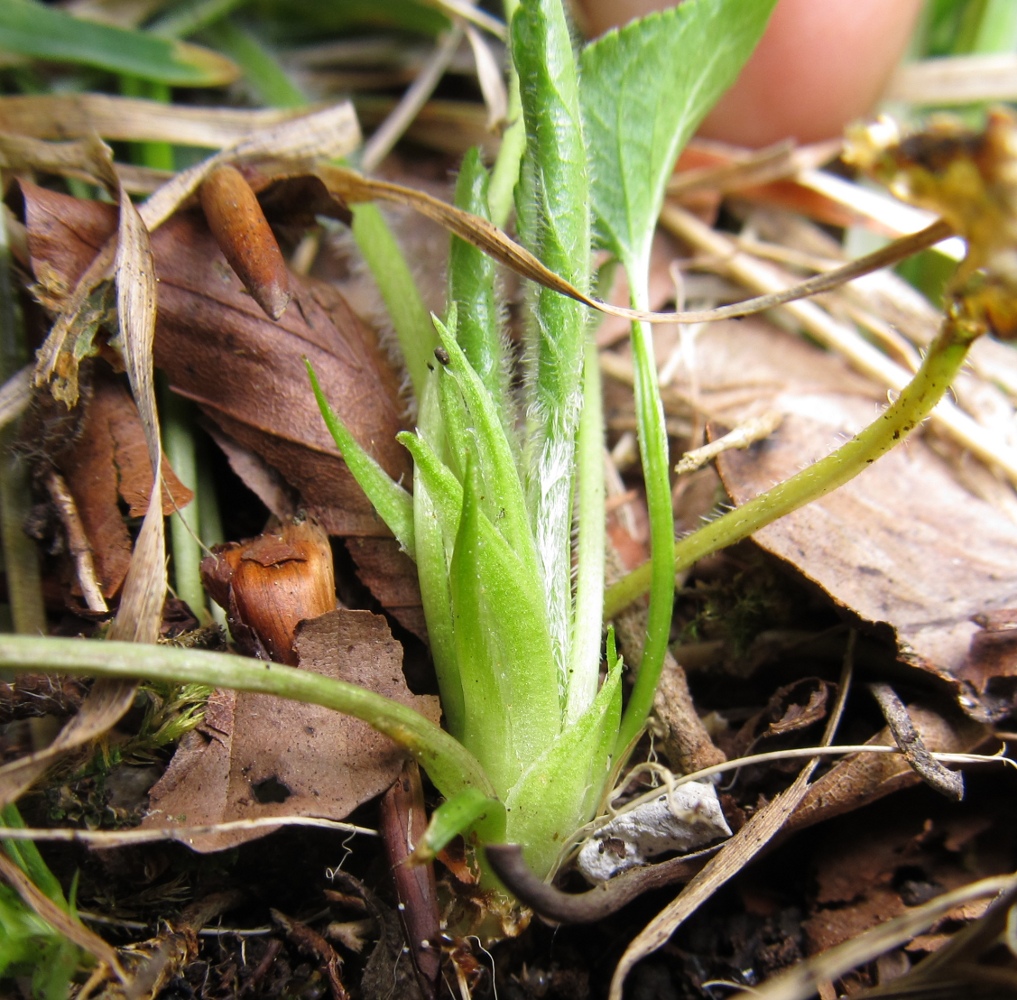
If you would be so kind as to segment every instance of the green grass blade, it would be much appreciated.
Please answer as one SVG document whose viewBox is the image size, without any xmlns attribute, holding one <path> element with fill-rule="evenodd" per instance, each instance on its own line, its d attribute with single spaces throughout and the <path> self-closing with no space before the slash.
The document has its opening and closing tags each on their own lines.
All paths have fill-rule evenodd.
<svg viewBox="0 0 1017 1000">
<path fill-rule="evenodd" d="M 448 536 L 447 550 L 450 560 L 458 528 L 459 518 L 462 508 L 462 485 L 449 468 L 441 460 L 428 442 L 419 436 L 403 431 L 397 438 L 411 454 L 416 469 L 434 500 L 435 515 L 443 532 Z"/>
<path fill-rule="evenodd" d="M 169 38 L 186 38 L 203 29 L 210 27 L 249 2 L 249 0 L 183 0 L 148 24 L 148 30 L 159 36 Z"/>
<path fill-rule="evenodd" d="M 273 53 L 263 45 L 257 36 L 227 18 L 205 29 L 202 38 L 231 58 L 243 71 L 245 83 L 249 85 L 263 104 L 278 107 L 298 107 L 309 103 L 307 97 L 289 76 Z"/>
<path fill-rule="evenodd" d="M 67 902 L 59 882 L 43 859 L 34 841 L 28 840 L 23 841 L 7 840 L 0 837 L 0 843 L 16 863 L 21 867 L 36 886 L 49 898 L 63 907 L 67 907 Z M 23 829 L 25 824 L 15 803 L 9 803 L 0 812 L 0 828 Z"/>
<path fill-rule="evenodd" d="M 429 314 L 420 295 L 409 267 L 392 233 L 378 207 L 370 202 L 353 206 L 353 235 L 377 285 L 392 322 L 415 396 L 418 400 L 423 396 L 429 364 L 433 364 L 433 351 L 438 342 Z"/>
<path fill-rule="evenodd" d="M 149 33 L 124 29 L 78 18 L 52 7 L 20 0 L 5 0 L 0 5 L 0 49 L 32 58 L 93 66 L 108 72 L 129 75 L 181 87 L 210 87 L 227 85 L 239 78 L 239 71 L 233 62 L 220 54 L 188 43 L 157 37 Z"/>
<path fill-rule="evenodd" d="M 414 500 L 416 555 L 422 605 L 427 623 L 428 640 L 438 682 L 446 729 L 457 739 L 462 739 L 465 727 L 465 705 L 462 680 L 457 659 L 451 609 L 452 603 L 449 569 L 453 543 L 447 541 L 448 533 L 443 527 L 440 504 L 428 487 L 426 476 L 422 474 L 420 464 L 416 462 L 414 478 Z M 450 536 L 454 539 L 454 530 L 458 528 L 458 515 L 456 515 L 455 528 Z"/>
<path fill-rule="evenodd" d="M 525 126 L 522 118 L 519 79 L 514 65 L 510 62 L 507 82 L 508 92 L 507 123 L 492 170 L 489 194 L 490 218 L 500 228 L 505 228 L 511 212 L 515 188 L 519 177 L 520 164 L 526 142 Z M 503 5 L 505 23 L 510 25 L 519 5 L 519 0 L 504 0 Z"/>
</svg>

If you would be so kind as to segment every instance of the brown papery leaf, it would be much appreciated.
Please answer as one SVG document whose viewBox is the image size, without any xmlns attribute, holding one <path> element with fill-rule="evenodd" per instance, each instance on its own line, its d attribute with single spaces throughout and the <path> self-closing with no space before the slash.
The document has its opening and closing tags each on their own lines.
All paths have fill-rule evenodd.
<svg viewBox="0 0 1017 1000">
<path fill-rule="evenodd" d="M 950 467 L 921 438 L 913 438 L 842 488 L 756 533 L 754 540 L 822 586 L 837 603 L 868 621 L 892 625 L 902 659 L 949 682 L 967 711 L 981 711 L 961 679 L 972 638 L 979 630 L 972 615 L 1017 605 L 1017 526 L 990 504 L 968 493 L 957 481 Z M 846 437 L 871 421 L 882 404 L 870 387 L 846 371 L 842 362 L 775 328 L 749 321 L 740 324 L 711 326 L 700 333 L 697 376 L 704 408 L 728 427 L 758 410 L 774 409 L 786 415 L 781 427 L 769 438 L 748 451 L 726 452 L 717 462 L 726 489 L 736 503 L 742 503 L 835 449 Z"/>
<path fill-rule="evenodd" d="M 226 147 L 246 140 L 254 132 L 276 127 L 307 115 L 306 109 L 252 109 L 197 107 L 95 93 L 16 95 L 0 97 L 0 130 L 37 139 L 73 139 L 97 135 L 106 139 L 136 142 L 155 141 L 208 148 Z"/>
<path fill-rule="evenodd" d="M 331 549 L 325 531 L 310 518 L 292 520 L 265 532 L 256 539 L 220 546 L 201 563 L 202 579 L 211 597 L 226 610 L 232 638 L 245 654 L 296 666 L 297 659 L 293 643 L 299 621 L 316 618 L 334 609 L 336 604 L 335 584 Z"/>
<path fill-rule="evenodd" d="M 159 286 L 159 313 L 155 352 L 158 365 L 166 371 L 174 390 L 196 401 L 226 435 L 280 473 L 330 533 L 348 537 L 365 582 L 409 628 L 421 629 L 415 569 L 403 555 L 342 461 L 326 429 L 309 388 L 303 357 L 309 358 L 337 410 L 357 438 L 395 479 L 409 480 L 409 457 L 394 439 L 402 424 L 398 381 L 372 335 L 336 290 L 321 282 L 290 275 L 295 302 L 276 323 L 257 306 L 223 256 L 199 213 L 190 211 L 174 217 L 152 236 Z M 33 272 L 70 288 L 115 226 L 114 213 L 105 206 L 57 195 L 26 183 L 19 187 Z"/>
<path fill-rule="evenodd" d="M 154 231 L 188 199 L 215 168 L 226 162 L 254 161 L 287 165 L 284 172 L 292 172 L 295 163 L 348 154 L 359 143 L 359 128 L 350 103 L 319 109 L 250 134 L 166 181 L 137 210 L 129 200 L 113 165 L 109 149 L 91 132 L 83 143 L 48 145 L 18 136 L 8 143 L 22 169 L 40 168 L 77 177 L 83 173 L 103 184 L 122 206 L 119 244 L 110 239 L 95 250 L 73 287 L 67 289 L 57 320 L 37 358 L 36 384 L 50 384 L 54 396 L 73 406 L 77 400 L 77 359 L 73 334 L 78 333 L 79 317 L 97 288 L 113 274 L 114 268 L 123 276 L 123 262 L 136 258 L 142 230 Z M 0 134 L 0 163 L 9 158 L 4 136 Z M 132 300 L 126 296 L 120 304 L 121 311 Z"/>
<path fill-rule="evenodd" d="M 152 790 L 150 813 L 143 826 L 194 825 L 249 818 L 294 815 L 343 819 L 357 806 L 383 792 L 399 775 L 404 755 L 388 740 L 360 721 L 321 707 L 267 696 L 221 691 L 214 695 L 202 727 L 184 741 L 163 777 Z M 436 697 L 411 695 L 403 679 L 401 646 L 393 639 L 384 618 L 365 611 L 338 610 L 302 624 L 298 629 L 297 648 L 300 666 L 332 678 L 347 681 L 410 705 L 436 722 L 440 715 Z M 188 836 L 188 843 L 201 853 L 220 850 L 267 834 L 268 828 Z"/>
<path fill-rule="evenodd" d="M 96 140 L 85 150 L 90 166 L 117 200 L 119 209 L 114 220 L 116 247 L 111 271 L 116 283 L 120 347 L 142 425 L 152 469 L 153 491 L 160 490 L 162 457 L 154 393 L 152 351 L 155 322 L 155 273 L 147 229 L 126 191 L 119 184 L 108 148 Z M 153 643 L 158 639 L 164 601 L 168 587 L 164 538 L 164 520 L 160 503 L 149 504 L 124 582 L 118 611 L 106 635 L 113 640 Z M 11 801 L 42 774 L 53 760 L 110 729 L 132 704 L 137 684 L 131 681 L 99 679 L 78 713 L 46 748 L 5 767 L 0 775 L 0 803 Z M 69 334 L 74 321 L 65 313 L 55 324 Z M 100 274 L 101 253 L 85 270 Z M 70 377 L 76 383 L 76 362 Z"/>
<path fill-rule="evenodd" d="M 121 383 L 101 373 L 93 381 L 93 391 L 83 403 L 80 433 L 74 436 L 67 450 L 53 457 L 56 465 L 64 474 L 73 496 L 95 561 L 96 572 L 105 596 L 110 598 L 119 590 L 127 571 L 131 554 L 131 540 L 118 504 L 118 498 L 127 503 L 129 516 L 138 517 L 147 512 L 153 482 L 152 469 L 136 405 Z M 186 506 L 194 496 L 168 467 L 164 465 L 162 513 L 167 515 Z"/>
</svg>

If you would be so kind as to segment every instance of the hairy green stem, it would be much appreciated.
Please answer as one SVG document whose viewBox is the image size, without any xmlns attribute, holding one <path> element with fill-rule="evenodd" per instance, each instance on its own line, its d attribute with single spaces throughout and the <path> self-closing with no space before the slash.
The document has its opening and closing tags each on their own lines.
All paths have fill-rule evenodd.
<svg viewBox="0 0 1017 1000">
<path fill-rule="evenodd" d="M 604 437 L 602 391 L 599 367 L 599 355 L 595 342 L 589 338 L 585 349 L 584 404 L 579 428 L 576 464 L 577 527 L 576 548 L 576 590 L 564 718 L 566 724 L 574 723 L 594 701 L 598 688 L 606 556 Z"/>
<path fill-rule="evenodd" d="M 591 233 L 587 156 L 580 113 L 577 69 L 563 10 L 559 0 L 522 0 L 511 24 L 512 54 L 519 78 L 527 145 L 516 190 L 517 223 L 521 242 L 547 266 L 584 292 L 589 290 Z M 533 519 L 562 688 L 565 692 L 571 620 L 571 540 L 575 447 L 582 400 L 583 360 L 588 318 L 585 306 L 543 286 L 533 292 L 529 333 L 531 356 L 527 393 L 526 436 L 529 508 Z"/>
<path fill-rule="evenodd" d="M 776 520 L 848 482 L 910 434 L 929 414 L 942 397 L 962 366 L 973 338 L 947 318 L 938 337 L 933 342 L 919 370 L 893 403 L 871 424 L 834 452 L 781 483 L 675 543 L 675 573 L 684 570 L 703 557 L 743 539 Z M 607 590 L 604 617 L 611 618 L 647 591 L 651 582 L 652 564 L 645 563 Z"/>
</svg>

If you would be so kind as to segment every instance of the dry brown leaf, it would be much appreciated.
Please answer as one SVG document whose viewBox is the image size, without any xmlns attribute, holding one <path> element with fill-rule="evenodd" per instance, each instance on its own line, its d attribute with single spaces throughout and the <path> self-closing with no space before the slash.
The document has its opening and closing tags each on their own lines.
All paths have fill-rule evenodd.
<svg viewBox="0 0 1017 1000">
<path fill-rule="evenodd" d="M 386 531 L 340 461 L 309 390 L 303 356 L 312 362 L 333 403 L 356 437 L 371 450 L 392 476 L 409 475 L 408 457 L 393 438 L 401 427 L 397 380 L 369 333 L 332 288 L 303 278 L 296 287 L 300 309 L 290 309 L 279 323 L 270 322 L 255 304 L 222 255 L 199 215 L 187 212 L 161 227 L 154 239 L 160 298 L 157 356 L 176 390 L 200 403 L 227 433 L 280 470 L 311 506 L 323 508 L 323 521 L 332 533 L 384 535 Z M 97 246 L 102 246 L 115 223 L 108 205 L 76 200 L 23 183 L 20 187 L 34 274 L 67 287 L 74 283 Z"/>
<path fill-rule="evenodd" d="M 153 481 L 152 470 L 136 405 L 119 381 L 99 371 L 91 381 L 92 390 L 82 401 L 79 429 L 63 451 L 50 457 L 63 474 L 74 497 L 93 556 L 98 579 L 107 598 L 118 592 L 128 569 L 131 555 L 131 540 L 118 504 L 120 498 L 127 504 L 129 517 L 139 517 L 147 511 Z M 167 515 L 186 506 L 194 496 L 166 465 L 164 469 L 162 512 Z"/>
<path fill-rule="evenodd" d="M 180 749 L 160 782 L 152 789 L 150 813 L 142 826 L 151 827 L 200 824 L 277 815 L 310 815 L 341 820 L 357 806 L 383 792 L 400 773 L 404 755 L 365 723 L 317 706 L 260 695 L 217 691 L 202 726 Z M 297 644 L 301 667 L 390 696 L 437 721 L 440 713 L 435 697 L 410 694 L 400 668 L 402 653 L 383 618 L 364 611 L 337 610 L 299 626 Z M 216 851 L 265 835 L 267 829 L 194 835 L 187 842 L 200 852 Z"/>
<path fill-rule="evenodd" d="M 983 828 L 977 842 L 966 843 L 966 849 L 945 849 L 943 843 L 958 817 L 907 808 L 899 810 L 884 809 L 875 823 L 871 815 L 858 815 L 832 825 L 811 860 L 809 875 L 816 888 L 808 917 L 802 922 L 811 955 L 829 949 L 946 891 L 956 889 L 979 877 L 1005 874 L 1011 870 L 1012 837 Z"/>
<path fill-rule="evenodd" d="M 161 438 L 155 399 L 153 351 L 156 311 L 156 274 L 148 229 L 129 195 L 118 182 L 110 188 L 117 194 L 119 206 L 116 248 L 113 263 L 118 323 L 117 344 L 122 356 L 143 429 L 153 476 L 152 494 L 161 498 L 162 466 Z M 163 513 L 160 502 L 150 503 L 137 538 L 116 615 L 108 632 L 108 639 L 152 643 L 158 639 L 168 584 Z M 130 703 L 125 690 L 125 710 Z"/>
<path fill-rule="evenodd" d="M 971 637 L 971 644 L 964 662 L 954 673 L 958 680 L 972 688 L 991 716 L 1001 716 L 1007 712 L 1015 699 L 1015 678 L 1017 671 L 1017 609 L 1005 608 L 973 615 L 973 621 L 980 629 Z"/>
<path fill-rule="evenodd" d="M 253 109 L 197 107 L 95 93 L 18 95 L 0 97 L 0 130 L 21 136 L 44 140 L 74 139 L 97 135 L 110 140 L 136 141 L 157 141 L 208 148 L 219 148 L 239 143 L 256 131 L 272 128 L 306 115 L 306 109 Z"/>
<path fill-rule="evenodd" d="M 152 352 L 155 324 L 155 271 L 146 227 L 128 194 L 118 183 L 109 150 L 97 141 L 86 150 L 90 165 L 118 202 L 116 222 L 116 249 L 111 263 L 116 285 L 119 328 L 118 341 L 144 432 L 153 478 L 153 491 L 160 490 L 162 456 L 154 393 Z M 154 643 L 158 637 L 168 584 L 161 503 L 149 504 L 123 586 L 119 608 L 107 634 L 110 639 Z M 57 757 L 97 737 L 112 726 L 132 705 L 137 684 L 133 682 L 98 680 L 78 713 L 45 749 L 8 765 L 0 774 L 0 803 L 11 801 L 41 775 Z M 66 312 L 58 318 L 57 328 L 65 321 L 67 333 L 74 325 Z M 73 381 L 78 376 L 74 362 Z"/>
<path fill-rule="evenodd" d="M 201 562 L 201 575 L 208 593 L 225 611 L 233 640 L 244 654 L 296 666 L 297 656 L 293 645 L 298 622 L 325 614 L 336 607 L 335 583 L 331 549 L 326 533 L 312 518 L 300 518 L 270 529 L 254 539 L 220 546 Z"/>
<path fill-rule="evenodd" d="M 971 495 L 957 483 L 949 466 L 920 437 L 897 449 L 843 488 L 755 534 L 755 542 L 792 564 L 823 587 L 837 603 L 870 622 L 893 625 L 902 657 L 948 682 L 969 712 L 981 710 L 973 692 L 962 682 L 971 639 L 979 630 L 971 616 L 1017 605 L 1017 527 L 988 503 Z M 784 422 L 775 434 L 749 451 L 724 453 L 717 462 L 727 491 L 740 504 L 833 450 L 846 437 L 871 421 L 881 404 L 870 386 L 846 370 L 842 362 L 775 328 L 753 321 L 707 327 L 699 335 L 696 372 L 703 409 L 725 426 L 768 408 L 785 413 Z"/>
<path fill-rule="evenodd" d="M 900 754 L 861 753 L 844 759 L 815 781 L 787 824 L 787 833 L 855 810 L 904 788 L 918 784 L 920 779 Z M 907 710 L 928 747 L 935 752 L 950 753 L 969 753 L 985 740 L 988 733 L 984 726 L 965 717 L 948 719 L 933 710 L 910 704 Z M 892 745 L 893 737 L 885 728 L 866 742 L 876 745 Z"/>
<path fill-rule="evenodd" d="M 83 143 L 56 145 L 50 148 L 37 144 L 26 160 L 24 149 L 32 142 L 16 136 L 11 143 L 22 167 L 29 168 L 35 156 L 39 167 L 78 176 L 83 171 L 103 184 L 121 205 L 120 230 L 117 244 L 108 239 L 88 260 L 72 290 L 67 285 L 57 320 L 37 358 L 36 381 L 38 385 L 50 384 L 54 396 L 72 406 L 77 402 L 77 356 L 73 350 L 82 315 L 96 289 L 112 275 L 114 268 L 123 276 L 125 262 L 142 263 L 139 254 L 144 230 L 154 231 L 188 199 L 215 168 L 224 163 L 250 160 L 288 164 L 283 172 L 292 171 L 295 163 L 348 154 L 359 141 L 359 130 L 351 105 L 345 103 L 312 112 L 245 136 L 235 144 L 171 178 L 148 198 L 139 210 L 134 207 L 118 177 L 108 148 L 91 132 Z M 125 296 L 118 304 L 122 311 L 132 302 L 139 307 L 144 296 Z M 118 295 L 124 289 L 140 289 L 140 282 L 118 283 Z M 140 266 L 135 278 L 145 273 Z"/>
<path fill-rule="evenodd" d="M 398 381 L 372 335 L 336 290 L 321 282 L 291 275 L 295 303 L 277 323 L 267 318 L 232 271 L 198 213 L 190 212 L 175 216 L 154 234 L 153 245 L 159 282 L 159 309 L 156 359 L 176 391 L 196 401 L 228 437 L 278 471 L 331 533 L 348 537 L 366 585 L 410 629 L 423 632 L 414 566 L 400 550 L 340 459 L 310 392 L 303 357 L 310 359 L 333 404 L 350 429 L 394 478 L 409 479 L 409 456 L 394 439 L 402 424 Z M 116 223 L 109 207 L 57 195 L 25 183 L 19 188 L 34 273 L 52 286 L 71 287 Z M 280 517 L 295 511 L 274 510 Z"/>
<path fill-rule="evenodd" d="M 993 935 L 982 944 L 987 946 L 1004 926 L 1015 897 L 1017 877 L 1011 875 L 986 878 L 940 896 L 835 947 L 777 975 L 762 986 L 737 994 L 738 998 L 761 1000 L 806 1000 L 814 995 L 822 983 L 837 979 L 850 970 L 908 941 L 927 929 L 956 907 L 977 899 L 1001 895 L 992 911 L 997 919 L 987 928 L 971 927 L 970 931 L 989 930 Z M 935 967 L 939 956 L 951 951 L 949 946 L 927 960 L 934 968 L 933 977 L 936 984 L 943 985 L 947 969 Z M 889 1000 L 894 996 L 894 983 L 887 988 L 862 992 L 859 996 L 882 996 Z M 925 996 L 958 996 L 967 994 L 957 992 L 952 982 L 944 992 L 938 988 Z M 958 945 L 964 945 L 968 930 L 956 936 Z M 908 996 L 922 997 L 922 992 L 908 992 Z M 991 990 L 989 996 L 1010 995 Z"/>
</svg>

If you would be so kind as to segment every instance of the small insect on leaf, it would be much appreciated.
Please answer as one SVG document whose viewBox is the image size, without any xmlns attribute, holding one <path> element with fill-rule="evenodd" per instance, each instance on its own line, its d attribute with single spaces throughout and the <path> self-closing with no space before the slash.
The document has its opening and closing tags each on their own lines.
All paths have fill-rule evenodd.
<svg viewBox="0 0 1017 1000">
<path fill-rule="evenodd" d="M 201 185 L 199 197 L 208 225 L 225 257 L 250 294 L 267 315 L 276 320 L 281 317 L 291 299 L 288 270 L 276 240 L 253 191 L 245 178 L 235 167 L 225 164 L 214 169 Z"/>
<path fill-rule="evenodd" d="M 438 362 L 444 366 L 450 365 L 450 356 L 447 350 L 443 346 L 439 346 L 434 349 L 434 355 Z"/>
</svg>

